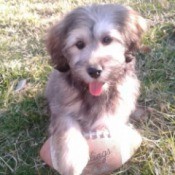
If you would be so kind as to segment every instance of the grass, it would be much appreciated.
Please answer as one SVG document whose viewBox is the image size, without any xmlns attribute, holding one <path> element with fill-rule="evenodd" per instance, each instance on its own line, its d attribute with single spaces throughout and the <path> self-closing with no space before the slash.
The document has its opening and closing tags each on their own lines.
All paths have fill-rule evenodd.
<svg viewBox="0 0 175 175">
<path fill-rule="evenodd" d="M 50 25 L 62 16 L 66 12 L 79 5 L 88 4 L 94 2 L 122 2 L 131 6 L 139 12 L 150 21 L 150 28 L 143 38 L 143 42 L 147 47 L 151 48 L 150 52 L 142 52 L 138 54 L 138 59 L 139 75 L 142 82 L 141 95 L 139 100 L 140 104 L 150 107 L 151 111 L 149 118 L 136 125 L 144 137 L 144 142 L 134 157 L 114 174 L 129 175 L 171 175 L 175 174 L 175 81 L 175 22 L 174 18 L 175 14 L 175 4 L 174 0 L 164 0 L 160 1 L 152 0 L 148 1 L 138 0 L 117 1 L 111 0 L 81 0 L 64 1 L 50 0 L 14 0 L 8 1 L 0 0 L 0 77 L 0 175 L 32 175 L 36 174 L 41 175 L 47 175 L 56 174 L 56 172 L 45 165 L 39 158 L 39 150 L 47 137 L 47 128 L 49 120 L 46 110 L 46 103 L 44 99 L 44 88 L 51 68 L 48 64 L 48 57 L 44 43 L 45 35 Z M 24 79 L 28 81 L 24 89 L 20 91 L 15 91 L 17 84 Z"/>
</svg>

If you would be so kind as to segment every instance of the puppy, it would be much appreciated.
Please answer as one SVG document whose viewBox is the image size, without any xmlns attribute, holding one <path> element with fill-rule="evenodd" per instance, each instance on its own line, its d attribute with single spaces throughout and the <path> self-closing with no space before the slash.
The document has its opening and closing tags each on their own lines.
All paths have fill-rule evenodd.
<svg viewBox="0 0 175 175">
<path fill-rule="evenodd" d="M 126 123 L 128 122 L 130 114 L 134 111 L 139 93 L 139 83 L 135 69 L 135 59 L 134 54 L 139 46 L 140 38 L 146 27 L 144 19 L 135 12 L 131 8 L 115 4 L 107 4 L 105 5 L 94 5 L 75 9 L 64 17 L 59 23 L 52 27 L 49 33 L 47 41 L 47 46 L 54 68 L 49 79 L 46 90 L 46 95 L 51 112 L 50 134 L 53 136 L 54 142 L 57 148 L 55 154 L 57 158 L 55 161 L 55 167 L 62 175 L 77 175 L 81 174 L 89 159 L 89 150 L 86 139 L 82 133 L 104 127 L 109 128 L 115 127 L 115 124 Z"/>
</svg>

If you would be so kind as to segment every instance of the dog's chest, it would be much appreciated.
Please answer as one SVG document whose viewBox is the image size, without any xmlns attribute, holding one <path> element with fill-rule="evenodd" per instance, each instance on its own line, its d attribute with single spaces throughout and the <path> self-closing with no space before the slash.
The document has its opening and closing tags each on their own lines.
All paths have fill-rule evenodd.
<svg viewBox="0 0 175 175">
<path fill-rule="evenodd" d="M 95 123 L 99 123 L 96 125 L 103 125 L 103 122 L 110 116 L 114 116 L 117 106 L 117 100 L 113 98 L 107 98 L 106 96 L 98 97 L 86 96 L 83 100 L 82 98 L 81 103 L 79 103 L 79 109 L 78 107 L 75 116 L 77 120 L 80 124 L 85 130 L 91 129 L 93 128 Z"/>
</svg>

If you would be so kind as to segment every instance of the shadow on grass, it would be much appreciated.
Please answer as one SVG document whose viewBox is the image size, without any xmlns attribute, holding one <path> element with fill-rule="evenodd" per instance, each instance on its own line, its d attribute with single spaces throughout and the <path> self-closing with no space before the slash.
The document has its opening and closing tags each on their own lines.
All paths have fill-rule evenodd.
<svg viewBox="0 0 175 175">
<path fill-rule="evenodd" d="M 0 114 L 0 131 L 1 129 L 0 136 L 0 174 L 11 175 L 11 174 L 16 175 L 30 175 L 39 174 L 44 175 L 57 174 L 53 170 L 45 165 L 40 159 L 39 155 L 39 151 L 46 138 L 48 135 L 48 126 L 49 120 L 46 101 L 41 95 L 34 97 L 25 97 L 25 99 L 19 103 L 12 105 L 8 107 L 8 111 L 6 111 Z"/>
<path fill-rule="evenodd" d="M 171 23 L 166 23 L 153 27 L 147 35 L 148 35 L 148 39 L 144 42 L 150 47 L 151 51 L 147 53 L 141 53 L 138 57 L 138 65 L 140 73 L 140 77 L 142 84 L 142 91 L 141 100 L 145 102 L 147 106 L 148 105 L 151 105 L 156 104 L 160 105 L 161 101 L 166 103 L 167 101 L 171 103 L 173 105 L 175 105 L 174 93 L 175 81 L 175 29 L 175 25 Z M 151 39 L 151 36 L 155 36 L 153 37 Z"/>
</svg>

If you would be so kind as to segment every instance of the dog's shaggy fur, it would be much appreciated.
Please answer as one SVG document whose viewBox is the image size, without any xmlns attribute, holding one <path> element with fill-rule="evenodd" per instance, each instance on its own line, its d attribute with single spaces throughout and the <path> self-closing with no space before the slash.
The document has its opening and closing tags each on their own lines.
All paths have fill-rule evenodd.
<svg viewBox="0 0 175 175">
<path fill-rule="evenodd" d="M 114 4 L 107 5 L 94 5 L 75 9 L 66 16 L 50 30 L 47 42 L 48 51 L 51 56 L 53 65 L 55 69 L 51 74 L 47 85 L 46 94 L 51 112 L 50 134 L 54 137 L 57 148 L 56 152 L 58 169 L 63 175 L 80 175 L 89 160 L 89 150 L 86 140 L 83 135 L 83 132 L 103 127 L 109 128 L 117 123 L 127 123 L 130 115 L 134 110 L 139 93 L 139 83 L 135 71 L 135 60 L 134 53 L 138 48 L 141 35 L 145 29 L 145 20 L 130 8 Z"/>
</svg>

